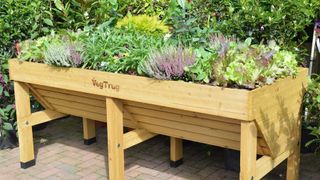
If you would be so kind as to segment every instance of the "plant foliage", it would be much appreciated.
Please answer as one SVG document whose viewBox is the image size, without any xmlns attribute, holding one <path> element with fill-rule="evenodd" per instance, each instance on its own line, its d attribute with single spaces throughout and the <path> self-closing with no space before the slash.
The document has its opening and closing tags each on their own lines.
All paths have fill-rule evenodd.
<svg viewBox="0 0 320 180">
<path fill-rule="evenodd" d="M 183 79 L 185 75 L 185 68 L 194 64 L 196 58 L 194 53 L 190 49 L 179 47 L 175 47 L 169 46 L 159 51 L 151 52 L 147 61 L 146 60 L 143 67 L 143 71 L 150 77 L 153 77 L 157 79 L 165 79 L 170 80 L 179 79 Z"/>
<path fill-rule="evenodd" d="M 119 21 L 118 22 L 116 26 L 118 28 L 132 28 L 136 30 L 144 33 L 153 35 L 156 34 L 165 34 L 169 32 L 169 27 L 167 26 L 155 16 L 141 15 L 137 15 L 139 16 L 128 16 Z"/>
</svg>

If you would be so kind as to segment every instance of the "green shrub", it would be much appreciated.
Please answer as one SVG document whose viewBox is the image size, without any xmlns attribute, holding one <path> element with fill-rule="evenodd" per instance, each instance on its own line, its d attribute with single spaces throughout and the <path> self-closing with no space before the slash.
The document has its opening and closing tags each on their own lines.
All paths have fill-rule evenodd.
<svg viewBox="0 0 320 180">
<path fill-rule="evenodd" d="M 3 0 L 0 4 L 0 32 L 1 36 L 0 41 L 0 49 L 7 51 L 13 51 L 13 47 L 15 42 L 31 38 L 31 39 L 48 34 L 50 30 L 48 29 L 53 26 L 52 17 L 47 1 L 37 0 Z"/>
<path fill-rule="evenodd" d="M 305 1 L 303 0 L 294 0 L 284 1 L 280 0 L 260 1 L 252 0 L 244 1 L 226 0 L 222 1 L 218 0 L 199 0 L 195 1 L 171 0 L 165 18 L 168 24 L 174 26 L 174 36 L 180 37 L 188 42 L 196 42 L 206 40 L 201 37 L 206 37 L 206 32 L 211 31 L 220 32 L 226 36 L 239 38 L 241 40 L 251 37 L 254 43 L 266 42 L 270 40 L 274 40 L 282 47 L 292 50 L 296 50 L 308 37 L 305 31 L 306 26 L 310 25 L 315 19 L 316 15 L 320 10 L 320 1 L 316 0 Z"/>
<path fill-rule="evenodd" d="M 194 1 L 195 5 L 195 9 L 203 7 L 204 1 L 208 3 L 208 11 L 200 11 L 199 17 L 202 17 L 201 23 L 205 22 L 209 18 L 214 25 L 213 27 L 217 30 L 221 31 L 225 36 L 235 36 L 243 40 L 248 37 L 252 37 L 254 43 L 259 43 L 262 41 L 266 42 L 269 40 L 275 40 L 279 45 L 292 48 L 298 46 L 305 41 L 307 37 L 306 34 L 305 29 L 310 23 L 314 22 L 316 12 L 320 10 L 320 1 L 316 0 L 305 1 L 303 0 L 292 0 L 284 1 L 280 0 L 260 1 L 251 0 L 245 1 L 240 1 L 228 0 L 222 1 L 214 0 L 202 0 L 198 1 Z"/>
<path fill-rule="evenodd" d="M 127 14 L 129 12 L 134 15 L 145 14 L 152 16 L 163 16 L 164 14 L 164 12 L 167 7 L 170 0 L 117 0 L 118 5 L 119 7 L 118 12 L 123 15 Z"/>
<path fill-rule="evenodd" d="M 15 136 L 16 125 L 15 116 L 14 98 L 13 95 L 13 86 L 11 82 L 9 81 L 8 70 L 8 64 L 7 62 L 10 56 L 10 54 L 6 52 L 1 52 L 1 49 L 0 51 L 0 149 L 7 148 L 11 148 L 15 146 L 17 142 Z"/>
<path fill-rule="evenodd" d="M 88 25 L 98 25 L 113 18 L 121 17 L 122 15 L 117 12 L 118 6 L 117 0 L 91 0 L 87 1 L 83 0 L 51 0 L 54 8 L 52 13 L 54 18 L 54 23 L 57 30 L 69 29 L 72 30 L 82 29 L 84 27 Z"/>
<path fill-rule="evenodd" d="M 135 28 L 133 29 L 141 32 L 144 33 L 151 35 L 165 34 L 169 32 L 169 27 L 165 25 L 162 21 L 159 20 L 157 16 L 152 16 L 144 15 L 132 16 L 130 15 L 118 21 L 116 27 L 119 28 Z"/>
<path fill-rule="evenodd" d="M 312 76 L 309 82 L 307 90 L 304 96 L 303 102 L 303 106 L 305 111 L 304 121 L 303 125 L 307 128 L 311 130 L 311 134 L 314 138 L 314 139 L 310 141 L 305 145 L 308 146 L 314 144 L 317 146 L 316 153 L 320 153 L 320 76 L 318 75 L 312 75 Z"/>
</svg>

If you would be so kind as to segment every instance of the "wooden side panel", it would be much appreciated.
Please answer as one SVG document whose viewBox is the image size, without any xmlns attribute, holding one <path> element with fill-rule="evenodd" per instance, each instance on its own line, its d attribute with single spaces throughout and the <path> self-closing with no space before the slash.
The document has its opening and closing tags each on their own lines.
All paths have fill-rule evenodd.
<svg viewBox="0 0 320 180">
<path fill-rule="evenodd" d="M 239 120 L 208 115 L 158 106 L 128 101 L 124 101 L 124 125 L 131 128 L 142 127 L 149 131 L 174 137 L 186 139 L 223 147 L 230 147 L 233 149 L 239 150 L 240 146 L 240 122 Z M 42 98 L 53 106 L 58 111 L 64 113 L 104 122 L 106 122 L 106 106 L 104 97 L 72 91 L 36 85 L 32 85 Z M 259 134 L 258 143 L 258 153 L 268 155 L 270 152 L 263 138 Z"/>
<path fill-rule="evenodd" d="M 177 81 L 160 81 L 148 78 L 142 77 L 119 74 L 72 68 L 62 68 L 52 67 L 42 64 L 26 62 L 20 62 L 16 60 L 10 60 L 10 76 L 11 80 L 23 82 L 74 91 L 101 96 L 134 101 L 183 110 L 191 111 L 206 114 L 244 120 L 252 120 L 248 118 L 248 91 L 244 90 L 233 89 L 209 86 L 183 82 Z"/>
<path fill-rule="evenodd" d="M 196 113 L 157 106 L 149 105 L 141 103 L 137 103 L 129 101 L 124 101 L 124 107 L 138 122 L 140 126 L 152 132 L 167 135 L 173 137 L 195 141 L 217 146 L 230 148 L 236 150 L 240 150 L 240 121 L 222 117 L 212 116 Z M 270 151 L 266 145 L 266 143 L 262 137 L 258 133 L 258 145 L 257 150 L 259 154 L 269 155 Z"/>
<path fill-rule="evenodd" d="M 252 111 L 252 115 L 256 121 L 264 139 L 271 150 L 272 157 L 276 157 L 286 151 L 291 149 L 293 144 L 296 144 L 298 140 L 296 136 L 294 136 L 294 132 L 300 118 L 299 113 L 300 115 L 301 104 L 303 96 L 307 81 L 307 69 L 302 69 L 297 77 L 293 79 L 288 78 L 284 80 L 280 80 L 276 83 L 270 86 L 266 86 L 264 87 L 250 92 L 250 97 L 252 101 L 251 107 Z"/>
</svg>

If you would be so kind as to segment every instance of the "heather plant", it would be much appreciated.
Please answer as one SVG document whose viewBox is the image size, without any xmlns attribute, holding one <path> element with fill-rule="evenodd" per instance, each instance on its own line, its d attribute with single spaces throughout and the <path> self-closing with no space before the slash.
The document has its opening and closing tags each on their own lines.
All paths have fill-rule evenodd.
<svg viewBox="0 0 320 180">
<path fill-rule="evenodd" d="M 161 21 L 159 19 L 157 16 L 140 15 L 134 16 L 128 15 L 128 16 L 124 18 L 119 21 L 118 22 L 116 26 L 118 28 L 134 28 L 135 30 L 143 32 L 151 35 L 156 34 L 165 34 L 169 32 L 169 27 L 167 26 Z"/>
<path fill-rule="evenodd" d="M 44 63 L 51 65 L 67 67 L 78 67 L 82 64 L 83 60 L 83 59 L 80 53 L 81 53 L 82 49 L 80 45 L 78 44 L 73 43 L 69 42 L 64 42 L 66 43 L 57 43 L 49 44 L 44 52 Z"/>
<path fill-rule="evenodd" d="M 151 53 L 150 54 L 148 60 L 144 62 L 143 70 L 148 76 L 153 77 L 157 79 L 165 79 L 170 80 L 179 79 L 183 79 L 186 73 L 185 68 L 194 64 L 195 63 L 195 59 L 196 57 L 193 51 L 187 48 L 169 46 L 159 51 L 155 51 Z"/>
</svg>

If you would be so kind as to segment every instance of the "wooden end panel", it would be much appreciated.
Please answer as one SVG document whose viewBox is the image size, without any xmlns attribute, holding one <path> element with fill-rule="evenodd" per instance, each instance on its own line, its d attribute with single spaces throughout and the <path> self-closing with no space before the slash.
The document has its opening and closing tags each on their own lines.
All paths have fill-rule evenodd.
<svg viewBox="0 0 320 180">
<path fill-rule="evenodd" d="M 307 69 L 300 69 L 299 75 L 295 78 L 287 78 L 278 81 L 272 85 L 263 87 L 252 91 L 250 96 L 251 102 L 252 116 L 255 120 L 259 130 L 260 130 L 263 138 L 270 149 L 272 157 L 276 157 L 286 151 L 291 149 L 292 145 L 298 143 L 299 137 L 294 137 L 296 129 L 299 126 L 301 105 L 307 82 Z"/>
</svg>

